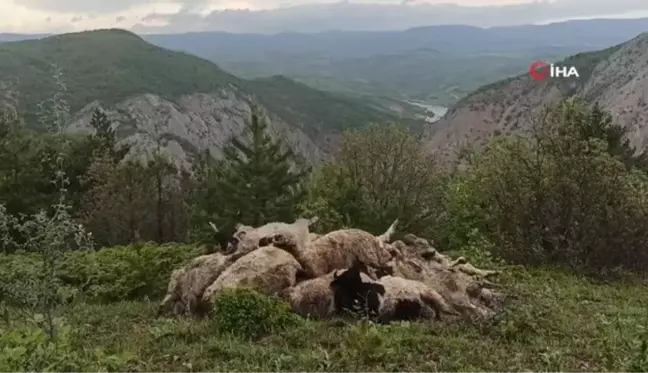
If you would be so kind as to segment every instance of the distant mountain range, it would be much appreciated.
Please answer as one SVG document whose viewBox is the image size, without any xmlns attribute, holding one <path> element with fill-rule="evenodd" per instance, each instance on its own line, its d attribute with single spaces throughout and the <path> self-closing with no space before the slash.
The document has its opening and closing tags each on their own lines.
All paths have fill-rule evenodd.
<svg viewBox="0 0 648 373">
<path fill-rule="evenodd" d="M 231 73 L 247 78 L 268 77 L 276 75 L 283 75 L 315 88 L 370 100 L 387 98 L 399 101 L 416 100 L 447 106 L 481 86 L 526 70 L 530 62 L 537 59 L 558 60 L 576 53 L 600 49 L 620 43 L 648 30 L 648 18 L 636 19 L 601 19 L 570 21 L 552 24 L 485 28 L 455 25 L 422 27 L 401 31 L 362 32 L 358 31 L 337 31 L 318 33 L 242 34 L 211 32 L 141 35 L 146 41 L 165 48 L 190 53 L 212 61 Z M 0 40 L 17 40 L 42 36 L 7 34 L 0 34 Z"/>
<path fill-rule="evenodd" d="M 258 33 L 269 34 L 285 32 L 314 33 L 336 30 L 359 31 L 386 31 L 403 30 L 415 27 L 462 24 L 482 27 L 505 26 L 545 23 L 557 20 L 603 18 L 638 18 L 648 16 L 648 7 L 644 0 L 616 0 L 612 1 L 590 0 L 572 0 L 498 1 L 499 5 L 492 1 L 471 1 L 470 5 L 447 1 L 375 1 L 336 0 L 323 2 L 289 2 L 275 8 L 258 10 L 242 9 L 215 10 L 208 13 L 199 13 L 191 7 L 197 2 L 184 2 L 188 6 L 174 14 L 151 13 L 142 18 L 133 28 L 139 33 L 174 33 L 184 31 L 218 31 L 238 33 Z"/>
<path fill-rule="evenodd" d="M 316 88 L 358 96 L 384 96 L 401 100 L 417 100 L 447 106 L 481 86 L 526 70 L 533 59 L 558 60 L 576 53 L 600 49 L 623 42 L 648 29 L 648 18 L 642 19 L 608 20 L 602 19 L 573 21 L 537 26 L 519 26 L 484 28 L 465 26 L 436 26 L 416 28 L 402 31 L 366 32 L 341 31 L 310 34 L 286 33 L 273 35 L 251 34 L 233 34 L 212 32 L 158 35 L 144 35 L 146 41 L 171 49 L 185 51 L 214 61 L 227 70 L 244 77 L 255 77 L 282 74 Z"/>
<path fill-rule="evenodd" d="M 49 65 L 55 61 L 64 70 L 73 117 L 68 127 L 73 131 L 87 131 L 92 108 L 101 107 L 108 111 L 124 141 L 134 144 L 134 152 L 148 152 L 162 138 L 166 150 L 180 163 L 188 165 L 194 153 L 207 149 L 217 156 L 230 136 L 240 134 L 249 115 L 251 99 L 258 101 L 266 110 L 273 135 L 283 138 L 293 149 L 311 162 L 319 162 L 335 151 L 341 131 L 374 122 L 402 121 L 412 125 L 413 108 L 402 101 L 418 91 L 427 98 L 442 90 L 464 93 L 456 96 L 454 105 L 440 122 L 425 127 L 429 146 L 449 154 L 463 143 L 481 143 L 493 136 L 525 130 L 529 114 L 553 100 L 574 95 L 601 102 L 622 123 L 631 128 L 633 145 L 644 148 L 648 132 L 648 34 L 623 36 L 619 29 L 609 29 L 603 42 L 589 34 L 563 31 L 573 27 L 584 29 L 592 25 L 618 21 L 588 21 L 536 27 L 485 29 L 458 26 L 417 29 L 392 33 L 349 33 L 348 44 L 313 43 L 310 50 L 304 39 L 330 38 L 335 34 L 270 36 L 217 34 L 147 35 L 143 38 L 124 30 L 107 30 L 76 33 L 0 44 L 0 85 L 18 99 L 17 108 L 33 125 L 36 104 L 51 94 L 54 86 Z M 241 52 L 247 58 L 252 58 L 262 47 L 309 53 L 331 49 L 335 58 L 320 60 L 319 70 L 301 55 L 295 56 L 295 65 L 328 72 L 331 66 L 348 66 L 331 79 L 348 87 L 347 96 L 317 90 L 283 76 L 243 79 L 224 71 L 206 59 L 154 45 L 145 40 L 161 44 L 176 42 L 175 48 L 202 50 L 202 54 Z M 555 56 L 571 54 L 564 63 L 577 65 L 581 78 L 567 82 L 552 81 L 541 83 L 531 81 L 526 70 L 531 57 L 542 58 L 541 51 L 554 51 Z M 648 29 L 646 20 L 619 21 L 627 33 Z M 372 55 L 378 48 L 360 42 L 386 34 L 382 55 Z M 556 36 L 532 38 L 534 33 L 553 35 L 559 29 L 566 33 L 562 43 L 552 43 Z M 284 59 L 268 52 L 263 63 Z M 364 49 L 352 50 L 352 34 Z M 279 42 L 283 37 L 300 41 L 292 44 Z M 235 43 L 239 37 L 248 42 L 248 48 Z M 19 35 L 2 35 L 0 38 L 19 40 Z M 573 53 L 567 51 L 592 50 L 594 45 L 598 51 Z M 264 38 L 274 42 L 266 44 L 258 42 Z M 475 92 L 467 93 L 468 86 L 474 86 Z M 188 40 L 203 40 L 193 45 Z M 507 78 L 498 82 L 496 76 Z"/>
</svg>

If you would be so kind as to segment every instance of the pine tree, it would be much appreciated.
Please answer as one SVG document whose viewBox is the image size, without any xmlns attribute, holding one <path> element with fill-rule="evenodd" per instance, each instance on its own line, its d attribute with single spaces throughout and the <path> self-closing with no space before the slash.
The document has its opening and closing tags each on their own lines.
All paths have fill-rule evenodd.
<svg viewBox="0 0 648 373">
<path fill-rule="evenodd" d="M 586 119 L 582 124 L 580 128 L 582 138 L 595 138 L 606 141 L 608 145 L 608 151 L 612 156 L 617 156 L 629 167 L 633 166 L 645 171 L 648 170 L 648 154 L 644 151 L 639 152 L 631 145 L 628 136 L 628 129 L 621 125 L 614 123 L 612 117 L 599 103 L 595 103 L 590 109 L 586 111 L 587 115 Z"/>
<path fill-rule="evenodd" d="M 224 160 L 220 162 L 213 162 L 210 170 L 211 176 L 206 177 L 205 162 L 200 163 L 203 174 L 203 194 L 211 196 L 211 211 L 207 212 L 201 205 L 194 205 L 194 215 L 214 222 L 221 229 L 230 230 L 234 224 L 241 223 L 257 226 L 272 221 L 292 221 L 297 211 L 297 207 L 305 196 L 301 183 L 304 177 L 309 171 L 291 151 L 284 148 L 281 142 L 272 139 L 267 132 L 267 123 L 261 119 L 257 108 L 253 106 L 251 119 L 247 125 L 244 138 L 233 138 L 230 143 L 224 150 Z M 203 226 L 208 228 L 206 220 Z"/>
<path fill-rule="evenodd" d="M 112 123 L 104 112 L 97 107 L 93 112 L 92 118 L 90 122 L 91 127 L 95 129 L 95 133 L 91 136 L 91 140 L 95 148 L 94 150 L 96 155 L 101 156 L 107 156 L 115 162 L 120 162 L 129 150 L 127 147 L 117 145 L 117 136 L 115 131 L 112 127 Z"/>
<path fill-rule="evenodd" d="M 281 142 L 273 140 L 267 132 L 267 123 L 260 118 L 258 109 L 253 107 L 250 121 L 246 128 L 249 144 L 243 139 L 234 137 L 224 151 L 226 166 L 218 184 L 219 190 L 231 203 L 231 212 L 240 215 L 241 222 L 255 226 L 271 221 L 290 221 L 294 219 L 297 206 L 305 195 L 299 185 L 308 170 L 291 170 L 293 165 L 297 166 L 298 160 L 291 151 L 283 148 Z"/>
</svg>

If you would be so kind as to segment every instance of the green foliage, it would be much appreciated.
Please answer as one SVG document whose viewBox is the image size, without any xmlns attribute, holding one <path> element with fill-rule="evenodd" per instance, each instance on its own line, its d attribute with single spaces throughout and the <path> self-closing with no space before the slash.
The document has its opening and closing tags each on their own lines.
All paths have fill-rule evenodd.
<svg viewBox="0 0 648 373">
<path fill-rule="evenodd" d="M 433 228 L 439 215 L 443 190 L 447 177 L 431 155 L 424 151 L 421 140 L 404 128 L 395 125 L 389 126 L 374 126 L 344 134 L 340 151 L 335 159 L 318 170 L 310 181 L 310 192 L 309 199 L 302 208 L 306 211 L 313 211 L 320 219 L 320 227 L 329 227 L 345 225 L 367 230 L 373 233 L 382 233 L 395 219 L 399 217 L 399 231 L 425 235 L 433 235 Z"/>
<path fill-rule="evenodd" d="M 304 129 L 308 133 L 314 135 L 321 131 L 342 131 L 346 129 L 362 127 L 372 122 L 396 120 L 395 116 L 389 112 L 377 110 L 366 104 L 364 100 L 339 96 L 332 93 L 316 90 L 282 76 L 269 77 L 247 81 L 244 85 L 257 95 L 259 102 L 281 116 L 287 123 Z"/>
<path fill-rule="evenodd" d="M 185 205 L 191 189 L 191 181 L 185 172 L 181 172 L 165 157 L 156 154 L 145 164 L 135 160 L 116 163 L 114 158 L 105 155 L 95 158 L 84 176 L 86 190 L 82 197 L 80 210 L 81 220 L 93 234 L 97 243 L 103 246 L 109 246 L 132 243 L 137 241 L 176 242 L 184 242 L 187 235 L 187 209 Z"/>
<path fill-rule="evenodd" d="M 116 371 L 125 370 L 130 357 L 122 355 L 107 355 L 100 347 L 89 350 L 76 343 L 74 330 L 69 324 L 65 324 L 60 318 L 56 320 L 58 333 L 56 342 L 51 341 L 42 329 L 36 326 L 43 322 L 42 316 L 38 316 L 20 329 L 7 329 L 0 326 L 0 350 L 4 353 L 0 354 L 0 371 L 44 371 L 48 372 L 65 371 Z"/>
<path fill-rule="evenodd" d="M 91 142 L 95 157 L 96 156 L 106 156 L 115 161 L 113 162 L 118 162 L 122 160 L 129 150 L 128 146 L 117 146 L 118 139 L 115 130 L 107 116 L 102 110 L 97 108 L 93 112 L 90 125 L 95 131 L 92 135 L 88 136 L 88 142 Z"/>
<path fill-rule="evenodd" d="M 289 305 L 277 298 L 265 296 L 253 290 L 244 288 L 226 289 L 216 295 L 213 301 L 214 306 L 209 318 L 219 333 L 228 333 L 243 338 L 257 338 L 268 334 L 280 332 L 292 327 L 299 325 L 301 321 L 297 315 L 293 313 Z"/>
<path fill-rule="evenodd" d="M 630 365 L 629 371 L 634 372 L 643 372 L 648 371 L 648 337 L 644 337 L 640 342 L 639 346 L 636 349 L 635 357 Z"/>
<path fill-rule="evenodd" d="M 2 298 L 9 297 L 26 308 L 44 315 L 43 328 L 50 341 L 54 341 L 57 333 L 53 314 L 55 309 L 60 303 L 60 289 L 57 271 L 65 253 L 71 248 L 90 249 L 94 246 L 91 238 L 82 226 L 75 223 L 70 214 L 72 204 L 68 197 L 69 180 L 65 170 L 68 143 L 64 135 L 64 127 L 69 119 L 69 109 L 65 99 L 66 87 L 62 79 L 62 72 L 54 65 L 53 75 L 56 90 L 52 97 L 38 104 L 41 124 L 50 131 L 60 147 L 60 151 L 45 152 L 41 159 L 46 176 L 56 190 L 54 201 L 49 209 L 42 209 L 32 215 L 21 214 L 14 217 L 3 208 L 0 212 L 6 216 L 0 216 L 5 236 L 1 239 L 5 244 L 10 241 L 18 250 L 37 253 L 42 266 L 39 275 L 19 283 L 4 284 L 0 290 Z M 19 239 L 14 239 L 13 235 L 17 235 Z"/>
<path fill-rule="evenodd" d="M 106 302 L 110 301 L 147 298 L 160 299 L 165 293 L 171 272 L 185 264 L 191 259 L 202 254 L 201 250 L 193 246 L 172 244 L 157 245 L 153 244 L 134 245 L 109 248 L 90 253 L 75 252 L 68 254 L 62 268 L 61 277 L 63 283 L 79 288 L 86 295 L 97 300 Z"/>
<path fill-rule="evenodd" d="M 82 197 L 89 187 L 84 179 L 97 152 L 102 148 L 94 135 L 88 136 L 49 133 L 37 134 L 25 128 L 23 122 L 13 113 L 4 111 L 0 124 L 0 203 L 4 204 L 9 214 L 16 216 L 23 214 L 32 215 L 43 209 L 50 209 L 55 202 L 59 193 L 58 186 L 52 183 L 52 177 L 59 167 L 66 176 L 66 196 L 72 208 L 70 213 L 75 214 L 79 209 Z M 123 157 L 124 151 L 118 150 L 112 153 L 117 157 Z M 57 157 L 65 161 L 59 165 L 54 165 Z M 12 248 L 0 247 L 5 252 Z M 44 162 L 45 158 L 51 162 Z"/>
<path fill-rule="evenodd" d="M 628 129 L 622 125 L 614 123 L 611 114 L 607 112 L 597 103 L 588 110 L 582 111 L 574 111 L 575 116 L 581 116 L 573 119 L 577 129 L 580 133 L 579 136 L 584 139 L 593 138 L 603 140 L 607 145 L 607 152 L 611 155 L 618 158 L 629 167 L 635 167 L 648 172 L 648 155 L 644 152 L 637 153 L 637 149 L 631 146 L 628 136 Z"/>
<path fill-rule="evenodd" d="M 533 136 L 529 138 L 515 137 L 494 140 L 483 153 L 473 158 L 470 168 L 455 180 L 454 193 L 447 201 L 450 212 L 444 227 L 447 241 L 466 240 L 458 235 L 466 229 L 457 229 L 458 224 L 465 224 L 466 228 L 482 230 L 494 244 L 494 252 L 509 260 L 526 264 L 555 264 L 600 271 L 613 271 L 617 268 L 639 271 L 648 270 L 648 253 L 645 249 L 648 212 L 646 174 L 629 167 L 636 161 L 629 156 L 631 151 L 598 108 L 587 108 L 576 102 L 568 101 L 547 111 L 534 126 Z"/>
<path fill-rule="evenodd" d="M 26 129 L 23 122 L 15 113 L 4 111 L 0 120 L 0 203 L 4 204 L 8 213 L 14 216 L 21 214 L 35 214 L 39 209 L 49 207 L 53 202 L 52 197 L 43 192 L 51 188 L 48 178 L 51 174 L 47 175 L 44 170 L 46 166 L 42 161 L 46 140 L 35 136 Z M 8 247 L 1 248 L 6 251 Z"/>
<path fill-rule="evenodd" d="M 241 223 L 257 226 L 273 221 L 294 221 L 298 205 L 303 198 L 305 193 L 301 185 L 302 180 L 309 171 L 295 155 L 280 142 L 272 139 L 267 132 L 267 124 L 259 117 L 260 113 L 254 107 L 245 138 L 233 138 L 224 151 L 224 162 L 211 162 L 204 157 L 196 169 L 198 181 L 204 183 L 198 186 L 199 190 L 193 204 L 194 220 L 198 225 L 197 229 L 209 229 L 208 221 L 214 222 L 219 229 Z"/>
<path fill-rule="evenodd" d="M 455 175 L 446 187 L 443 199 L 443 213 L 440 217 L 437 227 L 437 240 L 441 247 L 453 250 L 460 249 L 472 243 L 475 238 L 479 239 L 486 230 L 487 226 L 488 212 L 487 205 L 483 204 L 486 198 L 481 188 L 481 178 L 477 172 L 463 172 Z"/>
<path fill-rule="evenodd" d="M 385 333 L 381 333 L 381 331 L 377 325 L 367 320 L 364 320 L 358 324 L 352 327 L 348 331 L 342 347 L 342 358 L 351 364 L 355 363 L 354 371 L 359 371 L 361 367 L 374 365 L 379 362 L 387 356 L 389 351 L 386 351 L 385 345 L 389 343 L 385 339 Z"/>
<path fill-rule="evenodd" d="M 14 293 L 11 289 L 23 289 L 25 285 L 35 281 L 50 281 L 58 285 L 57 302 L 64 302 L 74 296 L 81 296 L 91 302 L 106 302 L 122 300 L 148 298 L 157 299 L 164 296 L 171 272 L 185 264 L 191 259 L 202 254 L 202 250 L 196 246 L 172 244 L 157 245 L 153 244 L 134 245 L 114 247 L 95 251 L 73 251 L 66 253 L 64 259 L 57 263 L 55 278 L 44 278 L 43 263 L 36 254 L 16 254 L 0 256 L 0 293 L 5 289 L 6 301 L 12 304 L 23 304 L 25 300 L 30 299 L 39 294 Z"/>
</svg>

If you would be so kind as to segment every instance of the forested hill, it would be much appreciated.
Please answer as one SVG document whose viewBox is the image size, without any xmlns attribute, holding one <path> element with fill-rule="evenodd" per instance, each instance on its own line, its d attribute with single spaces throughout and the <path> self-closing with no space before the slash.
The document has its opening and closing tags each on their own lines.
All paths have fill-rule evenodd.
<svg viewBox="0 0 648 373">
<path fill-rule="evenodd" d="M 227 73 L 211 62 L 189 54 L 169 50 L 149 44 L 137 35 L 123 30 L 112 29 L 59 35 L 36 40 L 30 40 L 0 44 L 0 78 L 5 89 L 5 95 L 15 99 L 19 111 L 31 127 L 36 127 L 37 104 L 50 97 L 57 88 L 51 64 L 59 65 L 67 89 L 66 98 L 74 117 L 73 128 L 83 129 L 90 107 L 101 106 L 111 111 L 113 119 L 127 127 L 125 133 L 150 132 L 153 121 L 165 127 L 171 138 L 175 138 L 185 151 L 208 148 L 217 151 L 228 136 L 240 132 L 242 121 L 249 117 L 249 100 L 254 97 L 266 108 L 277 132 L 293 132 L 289 140 L 302 153 L 315 160 L 330 151 L 330 137 L 341 130 L 364 125 L 370 122 L 382 122 L 395 120 L 392 115 L 358 101 L 318 91 L 282 77 L 248 81 Z M 207 139 L 196 132 L 208 131 Z"/>
</svg>

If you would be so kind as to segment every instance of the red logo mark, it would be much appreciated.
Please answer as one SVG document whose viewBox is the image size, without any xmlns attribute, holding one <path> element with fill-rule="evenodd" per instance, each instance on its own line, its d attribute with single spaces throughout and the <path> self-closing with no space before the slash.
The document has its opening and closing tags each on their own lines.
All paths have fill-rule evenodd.
<svg viewBox="0 0 648 373">
<path fill-rule="evenodd" d="M 540 81 L 544 80 L 548 78 L 550 74 L 550 66 L 546 62 L 542 61 L 534 61 L 530 66 L 529 71 L 530 75 L 533 80 Z"/>
</svg>

